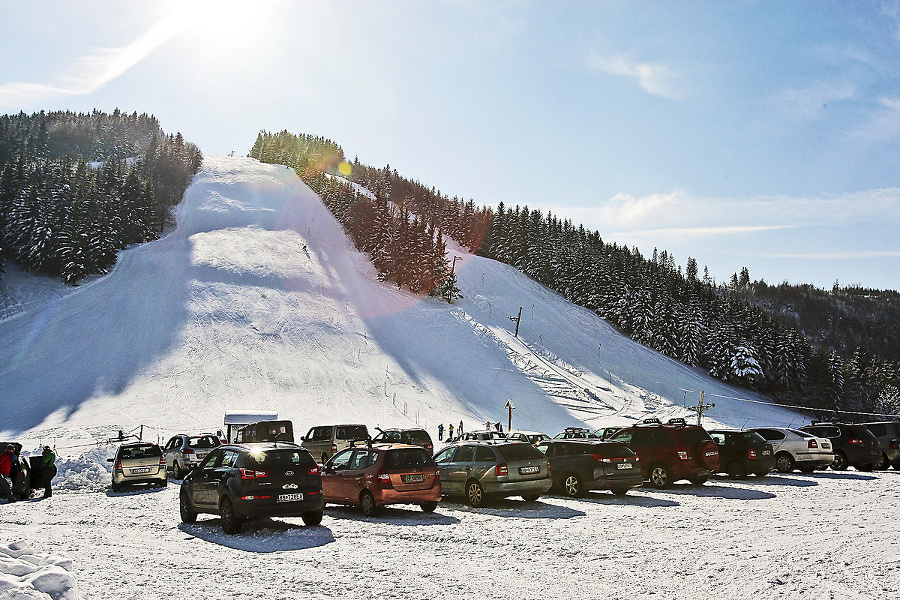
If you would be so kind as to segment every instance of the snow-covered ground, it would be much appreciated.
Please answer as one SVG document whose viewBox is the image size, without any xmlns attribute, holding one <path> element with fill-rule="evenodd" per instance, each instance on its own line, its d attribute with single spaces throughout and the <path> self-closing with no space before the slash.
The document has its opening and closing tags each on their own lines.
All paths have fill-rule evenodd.
<svg viewBox="0 0 900 600">
<path fill-rule="evenodd" d="M 165 491 L 108 494 L 107 441 L 121 430 L 164 442 L 173 432 L 219 430 L 225 409 L 276 410 L 302 433 L 313 425 L 343 421 L 388 426 L 459 424 L 471 430 L 487 420 L 507 423 L 506 401 L 514 402 L 513 427 L 554 433 L 566 426 L 628 423 L 646 416 L 684 416 L 702 393 L 716 404 L 706 424 L 799 426 L 805 417 L 726 385 L 624 338 L 591 312 L 572 305 L 507 266 L 452 248 L 463 299 L 453 304 L 414 296 L 376 281 L 370 262 L 353 249 L 333 217 L 290 169 L 238 158 L 209 157 L 178 209 L 177 227 L 161 240 L 123 251 L 112 273 L 71 290 L 12 269 L 0 279 L 0 439 L 19 439 L 28 450 L 49 442 L 60 454 L 57 491 L 51 500 L 0 506 L 0 550 L 11 556 L 20 550 L 71 561 L 77 588 L 60 584 L 51 597 L 80 593 L 86 598 L 183 596 L 226 597 L 253 590 L 253 597 L 444 597 L 633 596 L 659 591 L 662 597 L 749 597 L 759 590 L 781 597 L 880 597 L 896 589 L 898 574 L 884 538 L 896 509 L 897 473 L 830 473 L 733 482 L 721 480 L 702 488 L 679 487 L 669 492 L 638 491 L 625 500 L 599 494 L 581 502 L 552 497 L 532 508 L 510 499 L 484 511 L 448 503 L 433 516 L 396 508 L 371 521 L 349 509 L 329 508 L 322 528 L 304 529 L 293 520 L 263 522 L 237 538 L 222 537 L 213 519 L 182 527 L 177 519 L 175 484 Z M 510 320 L 523 308 L 518 338 Z"/>
</svg>

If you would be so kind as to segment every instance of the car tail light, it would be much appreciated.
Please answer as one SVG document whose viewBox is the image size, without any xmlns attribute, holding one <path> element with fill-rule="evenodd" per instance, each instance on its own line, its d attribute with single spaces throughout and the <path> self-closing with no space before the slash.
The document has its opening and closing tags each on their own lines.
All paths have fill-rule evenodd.
<svg viewBox="0 0 900 600">
<path fill-rule="evenodd" d="M 166 462 L 165 457 L 164 455 L 160 457 L 159 465 L 160 467 L 164 467 L 166 466 Z"/>
<path fill-rule="evenodd" d="M 332 454 L 336 453 L 338 449 L 336 444 L 333 443 L 331 446 L 331 450 Z"/>
<path fill-rule="evenodd" d="M 434 479 L 435 481 L 439 481 L 440 479 L 440 471 L 436 469 L 433 475 L 434 475 Z"/>
<path fill-rule="evenodd" d="M 849 438 L 847 441 L 848 444 L 855 445 L 864 445 L 864 443 L 862 439 L 856 438 Z"/>
<path fill-rule="evenodd" d="M 252 496 L 247 496 L 241 497 L 241 500 L 254 500 L 271 499 L 271 496 L 254 496 L 250 495 Z"/>
<path fill-rule="evenodd" d="M 818 444 L 816 440 L 814 439 L 810 439 L 808 442 L 808 448 L 818 448 Z"/>
<path fill-rule="evenodd" d="M 390 474 L 383 470 L 378 472 L 377 478 L 379 485 L 385 488 L 392 488 L 393 486 L 391 481 Z"/>
<path fill-rule="evenodd" d="M 681 460 L 686 461 L 688 460 L 688 452 L 686 451 L 677 451 L 678 456 Z"/>
<path fill-rule="evenodd" d="M 122 465 L 121 460 L 118 460 L 115 462 L 114 469 L 117 470 L 121 471 L 122 469 Z"/>
<path fill-rule="evenodd" d="M 892 439 L 890 443 L 890 448 L 895 450 L 900 449 L 900 444 L 897 439 Z"/>
<path fill-rule="evenodd" d="M 184 454 L 194 454 L 195 452 L 194 450 L 190 448 L 187 448 L 181 451 Z"/>
<path fill-rule="evenodd" d="M 308 474 L 311 475 L 319 475 L 320 473 L 320 469 L 318 465 L 315 465 L 307 470 Z"/>
<path fill-rule="evenodd" d="M 268 477 L 269 472 L 265 471 L 259 471 L 251 469 L 241 468 L 240 472 L 242 479 L 255 479 Z"/>
<path fill-rule="evenodd" d="M 751 448 L 748 452 L 748 459 L 753 460 L 757 459 L 757 455 L 756 450 Z"/>
<path fill-rule="evenodd" d="M 508 476 L 508 468 L 506 463 L 502 463 L 495 466 L 495 476 Z"/>
</svg>

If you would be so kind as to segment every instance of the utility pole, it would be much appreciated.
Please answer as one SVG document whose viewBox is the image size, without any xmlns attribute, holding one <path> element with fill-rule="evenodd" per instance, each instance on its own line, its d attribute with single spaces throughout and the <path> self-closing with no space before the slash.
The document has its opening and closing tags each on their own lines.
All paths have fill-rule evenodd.
<svg viewBox="0 0 900 600">
<path fill-rule="evenodd" d="M 509 318 L 510 320 L 515 322 L 516 324 L 515 335 L 516 339 L 518 336 L 519 326 L 521 318 L 522 309 L 521 305 L 518 312 L 518 316 L 514 317 L 510 316 Z"/>
<path fill-rule="evenodd" d="M 451 275 L 453 275 L 455 270 L 455 265 L 457 260 L 461 260 L 460 256 L 457 255 L 453 257 L 453 260 L 451 268 Z"/>
<path fill-rule="evenodd" d="M 716 405 L 713 403 L 704 404 L 704 398 L 705 392 L 701 391 L 701 397 L 700 402 L 698 406 L 686 407 L 690 410 L 697 412 L 698 416 L 697 425 L 701 425 L 701 421 L 703 413 L 712 408 Z"/>
</svg>

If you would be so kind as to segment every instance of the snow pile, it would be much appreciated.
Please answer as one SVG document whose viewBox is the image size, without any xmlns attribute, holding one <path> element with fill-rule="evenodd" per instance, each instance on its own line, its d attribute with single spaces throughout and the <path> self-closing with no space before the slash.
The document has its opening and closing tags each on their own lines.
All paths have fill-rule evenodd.
<svg viewBox="0 0 900 600">
<path fill-rule="evenodd" d="M 61 557 L 35 552 L 24 540 L 7 545 L 0 545 L 0 600 L 78 600 L 76 581 L 71 573 L 72 561 Z"/>
<path fill-rule="evenodd" d="M 82 492 L 99 491 L 107 489 L 110 484 L 110 464 L 106 459 L 114 457 L 116 448 L 113 444 L 91 449 L 79 456 L 72 458 L 58 458 L 56 464 L 58 471 L 53 481 L 53 488 L 56 489 Z"/>
</svg>

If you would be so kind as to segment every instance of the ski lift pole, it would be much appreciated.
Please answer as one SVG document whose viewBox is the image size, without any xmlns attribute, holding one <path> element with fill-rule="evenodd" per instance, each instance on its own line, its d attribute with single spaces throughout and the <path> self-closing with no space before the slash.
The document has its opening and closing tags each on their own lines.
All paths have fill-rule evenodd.
<svg viewBox="0 0 900 600">
<path fill-rule="evenodd" d="M 511 401 L 511 399 L 508 399 L 504 407 L 508 409 L 508 423 L 507 432 L 512 431 L 511 425 L 512 419 L 512 411 L 516 408 Z"/>
<path fill-rule="evenodd" d="M 516 323 L 515 334 L 516 339 L 518 336 L 519 326 L 521 319 L 522 308 L 521 305 L 518 312 L 518 316 L 514 317 L 510 316 L 509 318 L 510 320 L 515 322 Z"/>
</svg>

